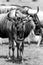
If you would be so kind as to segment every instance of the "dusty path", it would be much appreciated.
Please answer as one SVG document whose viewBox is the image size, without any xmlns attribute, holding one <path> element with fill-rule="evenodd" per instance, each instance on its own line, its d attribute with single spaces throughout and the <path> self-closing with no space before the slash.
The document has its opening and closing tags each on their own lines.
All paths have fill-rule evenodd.
<svg viewBox="0 0 43 65">
<path fill-rule="evenodd" d="M 20 65 L 43 65 L 43 47 L 38 47 L 35 45 L 31 45 L 27 47 L 25 47 L 24 52 L 23 59 L 23 63 L 20 64 Z M 8 61 L 7 57 L 6 57 L 8 54 L 8 45 L 0 45 L 0 65 L 19 65 L 19 64 L 20 63 L 14 63 L 16 62 L 13 63 L 12 61 Z M 16 49 L 15 51 L 15 56 L 16 54 Z"/>
</svg>

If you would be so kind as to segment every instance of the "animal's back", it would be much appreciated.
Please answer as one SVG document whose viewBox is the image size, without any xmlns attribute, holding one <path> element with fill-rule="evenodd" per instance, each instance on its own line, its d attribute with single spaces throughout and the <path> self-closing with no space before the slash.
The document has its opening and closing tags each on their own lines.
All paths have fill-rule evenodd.
<svg viewBox="0 0 43 65">
<path fill-rule="evenodd" d="M 9 13 L 2 13 L 4 14 L 0 14 L 0 24 L 3 23 L 3 20 L 4 22 L 7 17 L 7 14 Z"/>
</svg>

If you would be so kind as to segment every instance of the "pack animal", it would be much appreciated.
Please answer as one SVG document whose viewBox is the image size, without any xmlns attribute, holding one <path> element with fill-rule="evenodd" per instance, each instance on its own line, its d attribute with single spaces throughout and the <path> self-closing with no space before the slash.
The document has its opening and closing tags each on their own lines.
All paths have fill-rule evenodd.
<svg viewBox="0 0 43 65">
<path fill-rule="evenodd" d="M 13 19 L 9 19 L 9 17 L 8 17 L 9 13 L 6 13 L 6 14 L 4 13 L 4 14 L 0 14 L 0 34 L 3 34 L 4 35 L 3 37 L 5 37 L 5 35 L 7 35 L 8 38 L 9 38 L 9 58 L 11 55 L 10 55 L 10 51 L 12 47 L 12 50 L 13 52 L 12 55 L 14 57 L 14 48 L 16 48 L 14 47 L 14 41 L 13 40 L 14 40 L 14 37 L 13 37 L 14 36 L 14 32 L 15 32 L 16 28 L 15 28 L 15 22 L 13 21 Z M 4 35 L 4 34 L 6 34 Z"/>
</svg>

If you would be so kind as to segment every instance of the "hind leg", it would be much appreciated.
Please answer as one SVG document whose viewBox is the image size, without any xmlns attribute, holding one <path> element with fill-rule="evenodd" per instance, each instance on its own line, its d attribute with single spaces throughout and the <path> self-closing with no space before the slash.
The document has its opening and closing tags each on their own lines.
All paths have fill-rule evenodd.
<svg viewBox="0 0 43 65">
<path fill-rule="evenodd" d="M 17 43 L 16 42 L 17 46 L 17 59 L 19 59 L 19 44 Z"/>
<path fill-rule="evenodd" d="M 14 56 L 14 44 L 13 39 L 11 33 L 9 33 L 9 58 L 10 60 L 11 56 Z M 12 52 L 11 53 L 11 51 L 12 51 Z"/>
<path fill-rule="evenodd" d="M 20 57 L 23 63 L 23 55 L 24 47 L 24 43 L 22 41 L 20 48 Z"/>
<path fill-rule="evenodd" d="M 15 51 L 14 41 L 12 39 L 12 57 L 14 60 L 14 49 Z"/>
<path fill-rule="evenodd" d="M 12 43 L 10 39 L 9 41 L 9 48 L 8 59 L 10 59 L 12 54 L 11 53 Z"/>
</svg>

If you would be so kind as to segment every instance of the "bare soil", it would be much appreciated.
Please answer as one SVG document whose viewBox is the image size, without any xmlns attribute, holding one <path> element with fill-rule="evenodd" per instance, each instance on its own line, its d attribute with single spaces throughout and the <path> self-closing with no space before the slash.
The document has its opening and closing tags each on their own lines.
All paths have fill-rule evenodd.
<svg viewBox="0 0 43 65">
<path fill-rule="evenodd" d="M 26 45 L 24 49 L 23 60 L 22 64 L 21 62 L 20 65 L 43 65 L 43 45 L 40 45 L 38 48 L 36 44 L 32 44 L 30 45 Z M 0 65 L 19 65 L 19 63 L 17 62 L 12 62 L 15 60 L 8 60 L 7 58 L 9 49 L 8 51 L 8 45 L 2 44 L 4 45 L 0 45 Z M 15 57 L 16 55 L 16 48 L 15 50 Z"/>
</svg>

